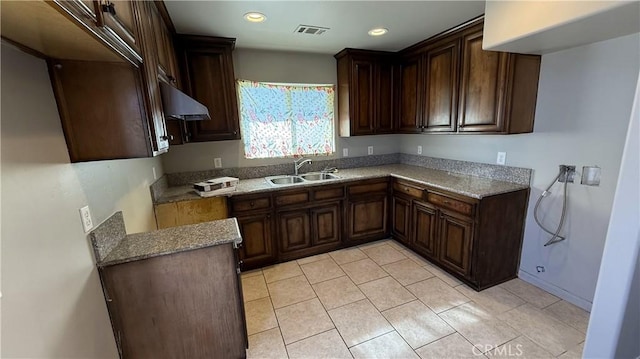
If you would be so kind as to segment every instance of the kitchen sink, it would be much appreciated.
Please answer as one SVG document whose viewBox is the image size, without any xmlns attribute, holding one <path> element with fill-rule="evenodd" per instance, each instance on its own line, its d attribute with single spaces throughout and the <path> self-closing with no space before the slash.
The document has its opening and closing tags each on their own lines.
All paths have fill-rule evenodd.
<svg viewBox="0 0 640 359">
<path fill-rule="evenodd" d="M 306 182 L 312 182 L 325 181 L 329 180 L 338 179 L 339 177 L 333 174 L 327 173 L 308 173 L 297 176 L 293 175 L 285 175 L 264 177 L 268 184 L 275 186 L 280 186 L 298 184 Z"/>
<path fill-rule="evenodd" d="M 335 179 L 339 178 L 339 177 L 333 174 L 327 173 L 309 173 L 305 174 L 299 176 L 305 180 L 310 181 L 319 181 Z"/>
<path fill-rule="evenodd" d="M 298 176 L 285 175 L 281 176 L 278 176 L 266 177 L 266 179 L 269 184 L 276 185 L 287 185 L 299 183 L 304 182 L 304 181 L 305 180 Z"/>
</svg>

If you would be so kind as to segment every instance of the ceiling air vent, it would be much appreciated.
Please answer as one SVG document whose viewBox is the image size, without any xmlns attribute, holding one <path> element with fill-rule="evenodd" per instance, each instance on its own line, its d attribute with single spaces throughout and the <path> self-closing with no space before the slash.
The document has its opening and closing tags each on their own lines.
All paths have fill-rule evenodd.
<svg viewBox="0 0 640 359">
<path fill-rule="evenodd" d="M 321 35 L 327 31 L 329 30 L 329 28 L 316 26 L 306 25 L 299 25 L 294 32 L 296 33 L 303 34 L 317 35 Z"/>
</svg>

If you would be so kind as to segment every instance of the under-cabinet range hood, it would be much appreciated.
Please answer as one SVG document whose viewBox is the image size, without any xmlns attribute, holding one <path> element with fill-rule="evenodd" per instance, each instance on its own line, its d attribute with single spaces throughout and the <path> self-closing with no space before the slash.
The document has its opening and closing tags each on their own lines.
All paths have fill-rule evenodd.
<svg viewBox="0 0 640 359">
<path fill-rule="evenodd" d="M 165 117 L 189 121 L 204 120 L 211 120 L 208 109 L 208 108 L 181 91 L 167 83 L 160 81 L 160 87 Z"/>
</svg>

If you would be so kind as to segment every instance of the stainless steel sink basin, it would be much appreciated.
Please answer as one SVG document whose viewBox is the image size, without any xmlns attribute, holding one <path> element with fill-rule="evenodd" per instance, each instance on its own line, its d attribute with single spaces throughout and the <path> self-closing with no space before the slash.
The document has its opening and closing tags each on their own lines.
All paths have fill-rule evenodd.
<svg viewBox="0 0 640 359">
<path fill-rule="evenodd" d="M 305 180 L 310 181 L 319 181 L 335 179 L 339 178 L 339 177 L 333 174 L 327 173 L 309 173 L 305 174 L 299 176 Z"/>
<path fill-rule="evenodd" d="M 306 182 L 314 182 L 325 181 L 329 180 L 338 179 L 339 177 L 333 174 L 327 173 L 322 173 L 318 172 L 316 173 L 308 173 L 296 176 L 294 175 L 285 175 L 265 177 L 266 182 L 273 186 L 281 186 L 298 184 Z"/>
<path fill-rule="evenodd" d="M 304 180 L 300 177 L 298 176 L 284 175 L 282 176 L 278 176 L 266 177 L 266 180 L 269 184 L 274 185 L 289 185 L 304 182 Z"/>
</svg>

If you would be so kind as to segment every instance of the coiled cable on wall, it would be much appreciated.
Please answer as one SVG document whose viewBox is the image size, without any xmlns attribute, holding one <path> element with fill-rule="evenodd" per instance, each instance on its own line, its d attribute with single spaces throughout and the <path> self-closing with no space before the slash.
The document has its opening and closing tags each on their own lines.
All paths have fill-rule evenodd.
<svg viewBox="0 0 640 359">
<path fill-rule="evenodd" d="M 552 238 L 544 244 L 545 247 L 559 242 L 566 239 L 565 237 L 559 235 L 564 223 L 566 213 L 567 203 L 567 186 L 569 174 L 569 170 L 568 166 L 561 165 L 558 175 L 554 179 L 540 196 L 537 201 L 534 210 L 534 218 L 536 222 L 544 231 L 552 236 Z M 550 189 L 563 174 L 565 175 L 562 212 L 559 224 L 555 232 L 553 232 L 544 227 L 538 217 L 538 209 L 541 202 L 543 198 L 550 194 Z"/>
</svg>

